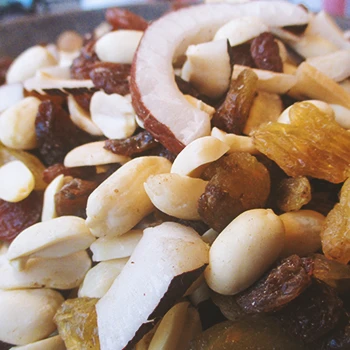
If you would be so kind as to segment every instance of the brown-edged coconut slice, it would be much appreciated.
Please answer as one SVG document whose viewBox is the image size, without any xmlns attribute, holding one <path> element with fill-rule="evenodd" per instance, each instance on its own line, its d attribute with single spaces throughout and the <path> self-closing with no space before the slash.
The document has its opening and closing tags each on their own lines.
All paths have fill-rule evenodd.
<svg viewBox="0 0 350 350">
<path fill-rule="evenodd" d="M 208 247 L 193 229 L 176 223 L 167 222 L 155 227 L 144 230 L 144 234 L 124 268 L 109 290 L 100 300 L 96 306 L 99 337 L 102 350 L 115 350 L 130 349 L 152 328 L 156 321 L 166 313 L 185 293 L 190 286 L 202 273 L 209 260 Z"/>
<path fill-rule="evenodd" d="M 210 119 L 208 114 L 191 106 L 176 86 L 172 64 L 175 58 L 184 53 L 189 45 L 210 41 L 221 26 L 233 19 L 245 16 L 252 16 L 260 18 L 266 25 L 275 27 L 304 24 L 308 22 L 309 17 L 307 12 L 301 7 L 282 1 L 260 1 L 240 4 L 212 4 L 200 5 L 182 9 L 168 14 L 151 24 L 145 32 L 133 60 L 130 85 L 134 109 L 138 115 L 144 122 L 145 128 L 151 132 L 164 146 L 174 153 L 179 153 L 183 147 L 198 138 L 210 134 Z"/>
</svg>

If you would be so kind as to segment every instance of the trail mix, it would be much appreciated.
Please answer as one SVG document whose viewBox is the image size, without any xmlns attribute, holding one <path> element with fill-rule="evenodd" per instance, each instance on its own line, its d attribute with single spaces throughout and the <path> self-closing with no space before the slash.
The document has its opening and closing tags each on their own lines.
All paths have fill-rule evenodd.
<svg viewBox="0 0 350 350">
<path fill-rule="evenodd" d="M 350 187 L 350 42 L 327 13 L 312 14 L 303 7 L 279 0 L 240 3 L 203 4 L 170 12 L 152 23 L 124 9 L 115 8 L 106 10 L 105 22 L 83 37 L 72 31 L 63 32 L 54 44 L 32 46 L 15 58 L 0 57 L 0 339 L 2 349 L 186 350 L 251 349 L 350 349 L 350 236 L 349 229 Z"/>
</svg>

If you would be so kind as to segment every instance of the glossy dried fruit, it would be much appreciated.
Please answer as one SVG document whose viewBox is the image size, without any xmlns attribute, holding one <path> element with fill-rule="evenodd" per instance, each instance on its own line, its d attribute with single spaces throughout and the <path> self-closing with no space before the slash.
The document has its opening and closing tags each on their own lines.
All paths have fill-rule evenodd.
<svg viewBox="0 0 350 350">
<path fill-rule="evenodd" d="M 55 104 L 48 100 L 46 100 L 40 104 L 35 124 L 38 147 L 40 155 L 45 164 L 50 165 L 57 163 L 62 163 L 66 154 L 72 149 L 82 144 L 87 143 L 93 140 L 92 137 L 75 126 L 71 120 L 67 112 L 60 106 Z"/>
<path fill-rule="evenodd" d="M 322 248 L 324 253 L 327 258 L 335 260 L 346 265 L 350 260 L 350 179 L 347 179 L 342 188 L 340 195 L 340 201 L 329 213 L 326 218 L 324 226 L 321 232 Z"/>
<path fill-rule="evenodd" d="M 70 299 L 65 301 L 58 310 L 54 318 L 55 323 L 57 324 L 58 332 L 64 341 L 67 349 L 92 350 L 99 350 L 100 346 L 98 334 L 97 321 L 97 316 L 95 306 L 99 299 L 95 298 L 77 298 L 75 299 Z"/>
<path fill-rule="evenodd" d="M 19 202 L 15 203 L 11 203 L 1 200 L 0 201 L 0 240 L 11 242 L 20 232 L 36 223 L 40 220 L 42 209 L 42 194 L 38 192 L 33 191 L 27 198 Z"/>
<path fill-rule="evenodd" d="M 5 84 L 6 80 L 6 75 L 7 71 L 10 66 L 12 62 L 12 59 L 8 57 L 4 57 L 0 58 L 0 86 L 4 84 Z"/>
<path fill-rule="evenodd" d="M 222 231 L 236 216 L 249 209 L 259 208 L 264 207 L 270 191 L 270 178 L 269 173 L 264 165 L 258 162 L 256 158 L 248 153 L 240 152 L 236 152 L 221 158 L 214 162 L 206 169 L 202 175 L 204 179 L 209 181 L 204 194 L 200 198 L 198 202 L 198 212 L 204 222 L 218 232 Z"/>
<path fill-rule="evenodd" d="M 232 60 L 233 64 L 241 65 L 253 68 L 256 68 L 253 58 L 250 51 L 250 44 L 245 43 L 232 47 Z"/>
<path fill-rule="evenodd" d="M 246 69 L 240 73 L 236 80 L 232 80 L 229 90 L 223 103 L 215 112 L 212 121 L 212 125 L 228 133 L 241 134 L 246 122 L 256 93 L 258 77 L 251 69 Z"/>
<path fill-rule="evenodd" d="M 58 217 L 59 216 L 71 215 L 80 217 L 86 219 L 86 209 L 87 201 L 89 196 L 98 185 L 97 182 L 81 180 L 82 179 L 73 179 L 73 180 L 64 185 L 60 191 L 55 194 L 55 206 Z"/>
<path fill-rule="evenodd" d="M 300 209 L 305 205 L 310 202 L 311 198 L 311 186 L 309 180 L 304 176 L 298 176 L 300 177 L 283 179 L 279 184 L 277 190 L 277 205 L 279 209 L 285 212 L 296 211 Z"/>
<path fill-rule="evenodd" d="M 107 94 L 111 94 L 116 93 L 116 94 L 125 95 L 130 93 L 129 84 L 129 77 L 130 73 L 131 65 L 127 64 L 123 64 L 107 62 L 96 62 L 91 68 L 89 75 L 94 84 L 96 88 L 104 90 Z"/>
<path fill-rule="evenodd" d="M 93 94 L 94 93 L 88 92 L 74 96 L 75 101 L 79 104 L 79 106 L 83 108 L 86 112 L 90 113 L 90 105 Z"/>
<path fill-rule="evenodd" d="M 300 176 L 309 176 L 335 183 L 342 183 L 348 176 L 350 161 L 350 133 L 343 129 L 333 120 L 313 105 L 305 102 L 295 104 L 291 109 L 290 114 L 291 124 L 283 124 L 274 122 L 260 126 L 253 135 L 255 145 L 258 150 L 277 163 L 288 175 L 293 177 Z"/>
<path fill-rule="evenodd" d="M 111 8 L 106 10 L 105 17 L 108 23 L 112 25 L 113 30 L 122 29 L 127 29 L 144 31 L 148 26 L 147 21 L 143 18 L 125 9 L 117 8 Z"/>
<path fill-rule="evenodd" d="M 311 277 L 313 270 L 313 262 L 312 258 L 301 258 L 295 254 L 283 260 L 276 268 L 271 271 L 250 288 L 238 295 L 236 300 L 238 305 L 247 313 L 253 313 L 274 312 L 279 310 L 296 298 L 311 284 Z"/>
<path fill-rule="evenodd" d="M 266 32 L 261 34 L 252 40 L 250 51 L 257 68 L 271 71 L 279 73 L 283 73 L 283 64 L 281 58 L 279 54 L 279 47 L 274 37 L 270 32 Z"/>
</svg>

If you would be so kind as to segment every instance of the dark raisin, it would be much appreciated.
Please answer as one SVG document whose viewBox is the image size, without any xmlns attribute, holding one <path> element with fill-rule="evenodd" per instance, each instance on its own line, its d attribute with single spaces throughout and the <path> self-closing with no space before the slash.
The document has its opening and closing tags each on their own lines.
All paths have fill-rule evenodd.
<svg viewBox="0 0 350 350">
<path fill-rule="evenodd" d="M 232 54 L 231 52 L 233 64 L 241 65 L 253 68 L 257 67 L 256 66 L 251 54 L 250 49 L 250 44 L 245 43 L 243 44 L 232 47 Z"/>
<path fill-rule="evenodd" d="M 4 84 L 5 84 L 6 80 L 6 75 L 7 71 L 10 66 L 12 62 L 12 59 L 8 57 L 4 57 L 0 58 L 0 86 Z"/>
<path fill-rule="evenodd" d="M 346 324 L 339 327 L 329 333 L 316 347 L 313 348 L 316 350 L 349 350 L 350 348 L 350 320 L 348 319 Z"/>
<path fill-rule="evenodd" d="M 90 105 L 93 93 L 89 92 L 86 92 L 86 93 L 75 95 L 74 96 L 75 101 L 79 104 L 79 106 L 89 113 L 90 111 Z"/>
<path fill-rule="evenodd" d="M 105 17 L 108 23 L 112 25 L 113 30 L 122 29 L 127 29 L 144 31 L 148 26 L 148 24 L 146 20 L 140 16 L 125 9 L 117 8 L 111 8 L 106 10 Z"/>
<path fill-rule="evenodd" d="M 167 159 L 171 162 L 173 163 L 176 157 L 176 155 L 160 144 L 159 143 L 156 147 L 150 150 L 145 152 L 144 155 L 151 156 L 158 156 L 163 157 Z"/>
</svg>

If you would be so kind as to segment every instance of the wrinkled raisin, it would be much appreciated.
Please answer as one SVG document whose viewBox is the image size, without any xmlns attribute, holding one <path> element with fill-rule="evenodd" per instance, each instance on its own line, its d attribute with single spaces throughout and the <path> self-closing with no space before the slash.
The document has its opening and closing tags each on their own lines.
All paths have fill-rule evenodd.
<svg viewBox="0 0 350 350">
<path fill-rule="evenodd" d="M 6 80 L 6 75 L 7 71 L 10 66 L 12 62 L 12 59 L 8 57 L 4 57 L 0 58 L 0 86 L 4 84 L 5 84 Z"/>
<path fill-rule="evenodd" d="M 121 95 L 125 95 L 130 92 L 129 85 L 129 80 L 128 78 L 130 74 L 131 65 L 127 64 L 123 64 L 107 62 L 96 62 L 91 68 L 89 75 L 94 84 L 96 88 L 102 89 L 108 94 L 116 93 Z"/>
<path fill-rule="evenodd" d="M 125 9 L 117 8 L 111 8 L 106 10 L 105 17 L 108 23 L 112 25 L 113 30 L 122 29 L 127 29 L 144 31 L 148 26 L 148 24 L 146 20 L 140 16 Z"/>
<path fill-rule="evenodd" d="M 245 43 L 243 44 L 232 47 L 232 58 L 233 64 L 241 65 L 253 68 L 257 67 L 256 66 L 252 57 L 250 50 L 250 44 Z"/>
<path fill-rule="evenodd" d="M 251 69 L 246 69 L 240 73 L 236 80 L 232 80 L 229 90 L 223 103 L 215 112 L 212 121 L 213 126 L 217 127 L 225 132 L 237 134 L 242 134 L 243 129 L 249 115 L 249 112 L 256 94 L 258 77 Z"/>
<path fill-rule="evenodd" d="M 279 54 L 279 47 L 273 35 L 269 32 L 265 32 L 254 38 L 251 44 L 251 54 L 257 68 L 271 71 L 281 73 L 283 72 L 283 64 L 281 58 Z"/>
<path fill-rule="evenodd" d="M 301 258 L 295 254 L 283 260 L 276 268 L 270 271 L 261 279 L 251 287 L 240 294 L 237 298 L 237 303 L 246 313 L 250 313 L 275 312 L 282 308 L 301 294 L 311 283 L 311 277 L 313 269 L 313 262 L 312 258 Z"/>
<path fill-rule="evenodd" d="M 176 157 L 176 155 L 160 144 L 159 143 L 156 147 L 144 153 L 145 156 L 158 156 L 163 157 L 167 159 L 171 162 L 173 163 Z"/>
<path fill-rule="evenodd" d="M 11 203 L 4 201 L 0 199 L 0 240 L 11 242 L 20 232 L 36 223 L 40 220 L 42 209 L 42 193 L 34 191 L 25 199 L 19 202 Z"/>
<path fill-rule="evenodd" d="M 348 320 L 348 322 L 340 327 L 338 327 L 334 330 L 329 333 L 323 340 L 322 338 L 321 344 L 317 344 L 314 348 L 316 350 L 346 350 L 350 349 L 350 320 Z"/>
<path fill-rule="evenodd" d="M 82 144 L 92 141 L 92 137 L 75 126 L 72 122 L 67 112 L 60 106 L 55 104 L 48 100 L 46 100 L 40 104 L 35 123 L 36 134 L 38 145 L 38 147 L 41 158 L 46 165 L 52 165 L 56 163 L 62 163 L 66 154 L 72 149 Z"/>
<path fill-rule="evenodd" d="M 74 96 L 75 101 L 79 104 L 79 106 L 89 113 L 90 111 L 90 105 L 93 93 L 89 92 L 88 92 L 80 94 Z"/>
</svg>

